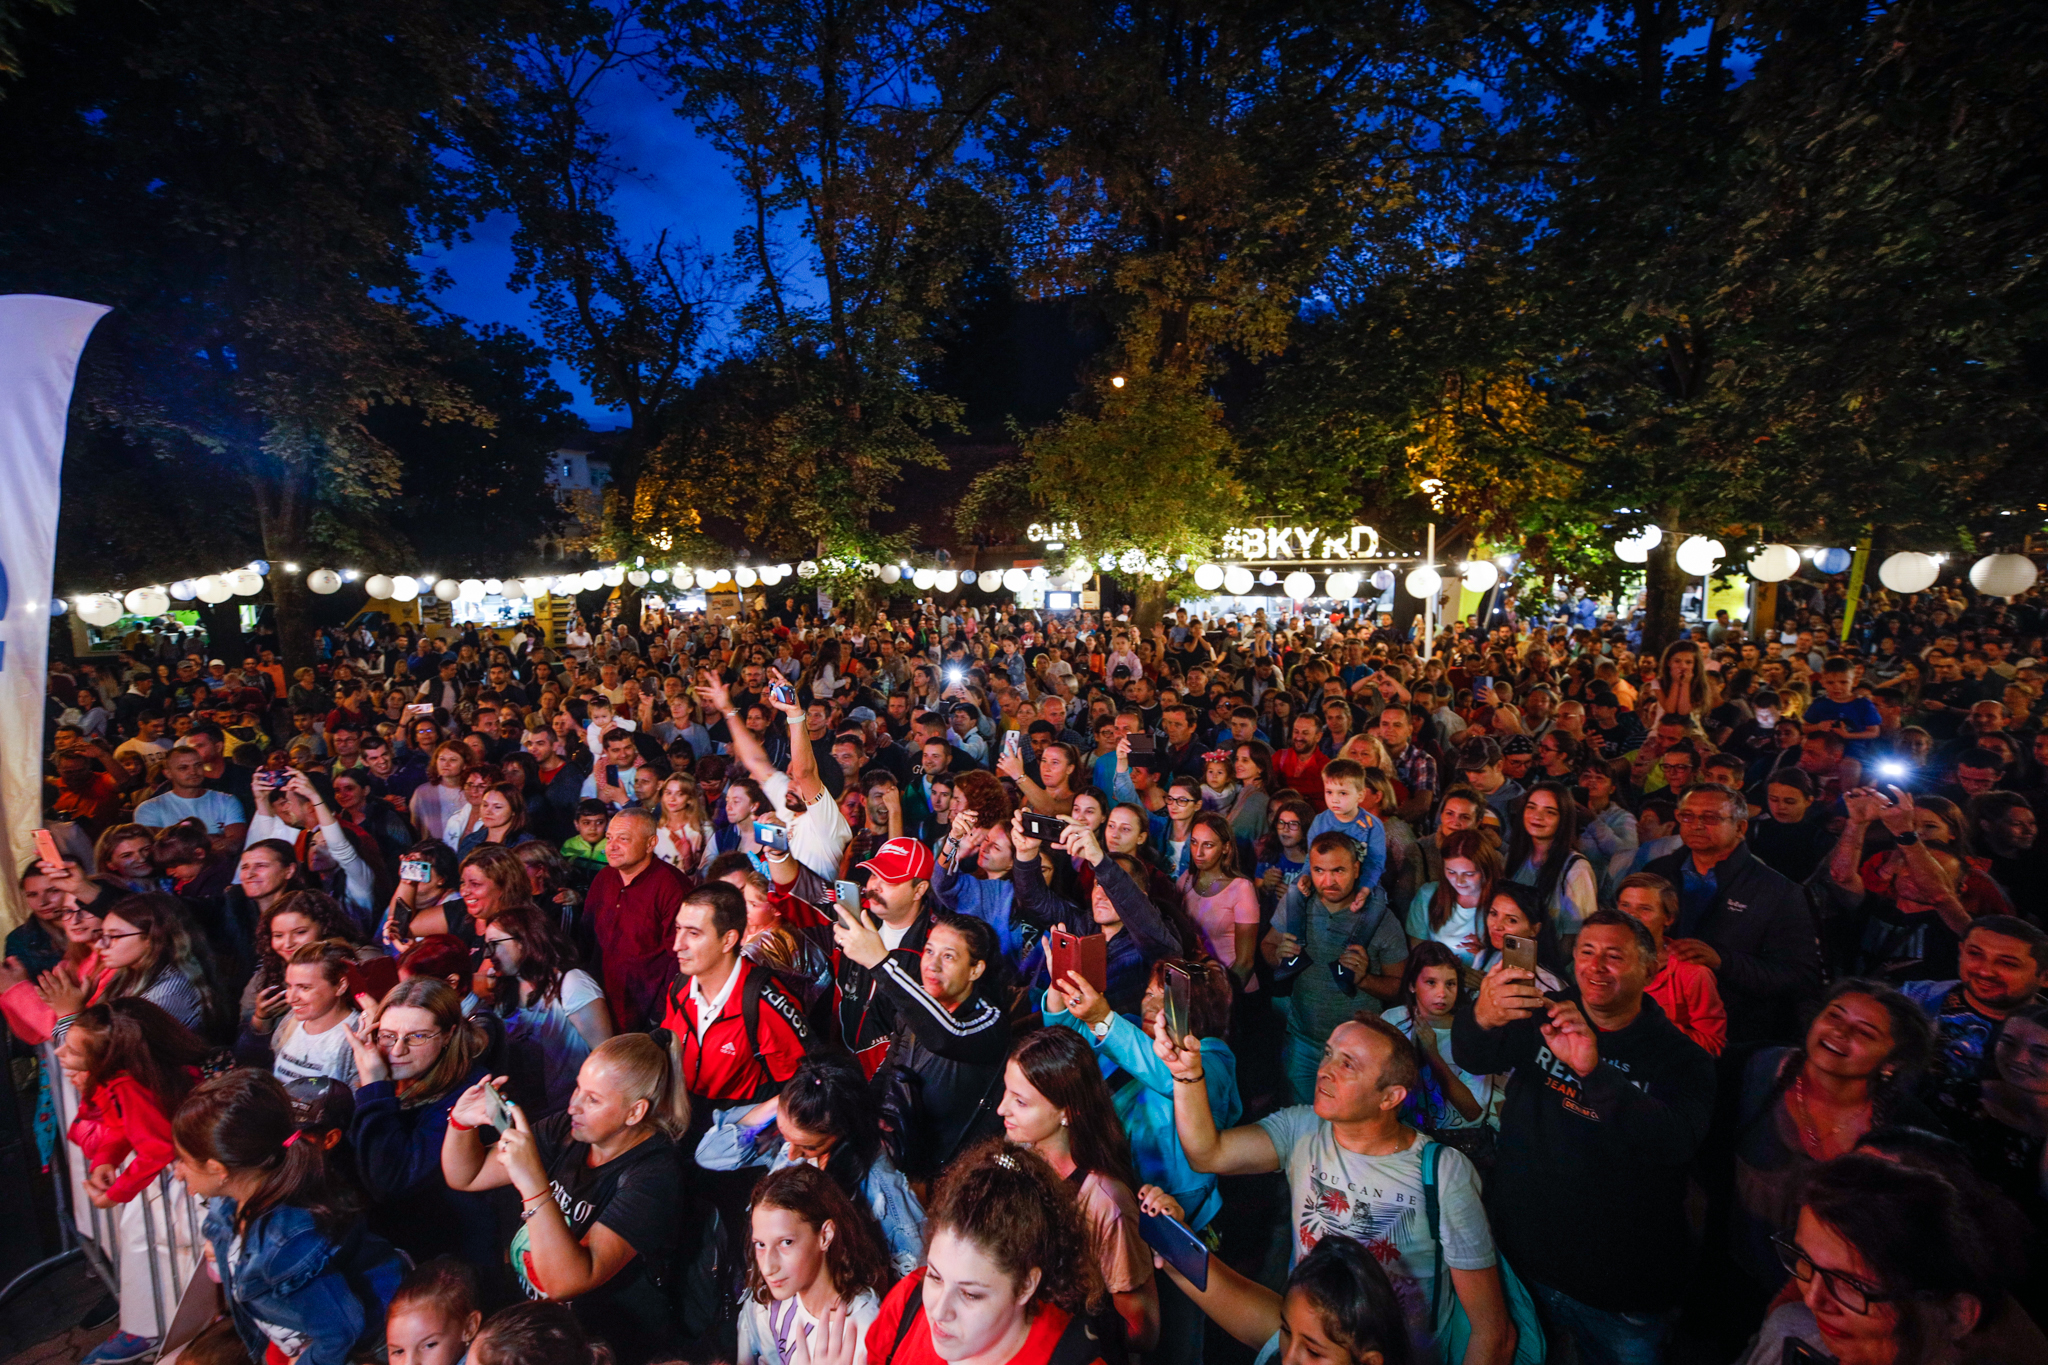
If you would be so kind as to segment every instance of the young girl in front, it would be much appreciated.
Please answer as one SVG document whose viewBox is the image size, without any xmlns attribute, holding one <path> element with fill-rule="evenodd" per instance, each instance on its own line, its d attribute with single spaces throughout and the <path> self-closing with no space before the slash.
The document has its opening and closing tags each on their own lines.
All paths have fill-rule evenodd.
<svg viewBox="0 0 2048 1365">
<path fill-rule="evenodd" d="M 383 1347 L 387 1309 L 406 1268 L 395 1249 L 363 1227 L 353 1193 L 330 1180 L 324 1143 L 302 1134 L 283 1084 L 267 1073 L 243 1068 L 205 1081 L 185 1101 L 172 1125 L 177 1174 L 193 1195 L 212 1201 L 203 1230 L 231 1317 L 252 1361 L 275 1365 L 342 1365 L 377 1354 Z"/>
<path fill-rule="evenodd" d="M 385 1326 L 388 1365 L 463 1365 L 482 1322 L 474 1278 L 466 1267 L 451 1257 L 441 1256 L 425 1262 L 405 1275 L 389 1305 Z"/>
<path fill-rule="evenodd" d="M 816 1167 L 802 1163 L 781 1168 L 760 1180 L 753 1193 L 746 1299 L 739 1328 L 738 1365 L 815 1365 L 809 1343 L 829 1311 L 837 1314 L 863 1338 L 880 1309 L 879 1291 L 893 1280 L 889 1259 L 874 1226 L 831 1177 Z M 856 1353 L 852 1365 L 864 1365 L 865 1353 Z"/>
<path fill-rule="evenodd" d="M 1424 1076 L 1423 1095 L 1417 1097 L 1427 1109 L 1417 1114 L 1418 1126 L 1472 1156 L 1474 1147 L 1491 1148 L 1490 1136 L 1476 1130 L 1498 1125 L 1498 1103 L 1505 1090 L 1504 1077 L 1467 1073 L 1456 1066 L 1452 1057 L 1451 1026 L 1462 993 L 1460 963 L 1454 952 L 1441 942 L 1429 941 L 1414 946 L 1405 965 L 1399 1004 L 1384 1011 L 1383 1019 L 1411 1038 Z"/>
<path fill-rule="evenodd" d="M 121 1209 L 118 1219 L 121 1284 L 132 1287 L 121 1295 L 120 1331 L 85 1357 L 95 1365 L 115 1365 L 149 1355 L 174 1309 L 178 1289 L 160 1285 L 151 1295 L 151 1231 L 161 1255 L 175 1223 L 157 1186 L 157 1177 L 172 1162 L 171 1116 L 198 1078 L 198 1065 L 208 1051 L 202 1040 L 153 1003 L 130 996 L 86 1008 L 74 1018 L 54 1054 L 79 1093 L 79 1106 L 68 1133 L 82 1155 L 87 1200 L 97 1209 Z"/>
</svg>

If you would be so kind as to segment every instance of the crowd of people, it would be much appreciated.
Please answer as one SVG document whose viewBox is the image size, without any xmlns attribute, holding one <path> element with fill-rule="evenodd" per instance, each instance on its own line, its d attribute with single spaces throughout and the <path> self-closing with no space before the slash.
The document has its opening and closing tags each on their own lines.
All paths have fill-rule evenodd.
<svg viewBox="0 0 2048 1365">
<path fill-rule="evenodd" d="M 1822 1361 L 1876 1365 L 2048 1361 L 2048 885 L 2036 834 L 2048 795 L 2048 601 L 1875 595 L 1844 637 L 1838 591 L 1795 580 L 1770 630 L 1718 617 L 1658 651 L 1586 599 L 1450 624 L 1430 640 L 1374 615 L 1128 619 L 917 603 L 908 616 L 852 621 L 788 604 L 726 620 L 656 610 L 569 628 L 323 630 L 317 663 L 288 675 L 266 648 L 232 666 L 153 634 L 115 661 L 55 665 L 46 810 L 57 851 L 21 877 L 30 917 L 7 937 L 0 1012 L 45 1061 L 38 1123 L 121 1230 L 122 1323 L 86 1365 L 146 1360 L 163 1328 L 144 1279 L 165 1171 L 205 1204 L 203 1242 L 230 1309 L 208 1361 L 524 1365 L 727 1360 L 743 1365 L 1104 1365 L 1264 1355 L 1343 1365 Z M 57 1113 L 53 1067 L 79 1100 Z"/>
</svg>

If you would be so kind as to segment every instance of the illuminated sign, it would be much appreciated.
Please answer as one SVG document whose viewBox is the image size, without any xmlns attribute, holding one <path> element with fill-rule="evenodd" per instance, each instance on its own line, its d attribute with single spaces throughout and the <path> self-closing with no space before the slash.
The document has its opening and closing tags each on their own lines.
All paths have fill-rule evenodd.
<svg viewBox="0 0 2048 1365">
<path fill-rule="evenodd" d="M 1033 523 L 1027 528 L 1026 537 L 1030 542 L 1056 542 L 1079 541 L 1081 537 L 1078 522 L 1053 522 L 1051 523 Z"/>
<path fill-rule="evenodd" d="M 1369 526 L 1355 524 L 1347 528 L 1334 528 L 1328 531 L 1319 526 L 1259 526 L 1235 528 L 1225 533 L 1222 542 L 1221 559 L 1238 562 L 1259 562 L 1316 559 L 1334 560 L 1373 558 L 1379 553 L 1377 530 Z"/>
</svg>

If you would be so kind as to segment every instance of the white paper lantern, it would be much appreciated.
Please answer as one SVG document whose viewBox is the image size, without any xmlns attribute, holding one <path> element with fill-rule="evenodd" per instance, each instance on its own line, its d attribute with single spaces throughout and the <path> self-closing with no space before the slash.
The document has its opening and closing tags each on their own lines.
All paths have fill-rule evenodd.
<svg viewBox="0 0 2048 1365">
<path fill-rule="evenodd" d="M 270 565 L 268 561 L 259 558 L 251 561 L 247 566 L 249 570 L 261 576 L 267 576 L 270 571 Z M 292 566 L 287 566 L 288 570 Z"/>
<path fill-rule="evenodd" d="M 222 575 L 215 574 L 204 576 L 194 582 L 194 588 L 199 599 L 210 604 L 218 604 L 229 600 L 234 594 L 233 589 Z"/>
<path fill-rule="evenodd" d="M 342 584 L 339 574 L 330 569 L 322 568 L 313 571 L 307 575 L 306 584 L 309 590 L 320 595 L 330 595 L 339 590 Z"/>
<path fill-rule="evenodd" d="M 1372 587 L 1379 593 L 1384 593 L 1393 588 L 1397 579 L 1392 570 L 1384 568 L 1374 572 L 1369 580 Z"/>
<path fill-rule="evenodd" d="M 1464 587 L 1473 592 L 1484 593 L 1492 589 L 1499 582 L 1499 569 L 1491 560 L 1480 559 L 1466 562 L 1460 566 L 1460 574 Z"/>
<path fill-rule="evenodd" d="M 1442 587 L 1442 577 L 1438 570 L 1429 565 L 1421 565 L 1410 572 L 1406 579 L 1406 589 L 1412 595 L 1418 597 L 1428 597 L 1436 593 Z"/>
<path fill-rule="evenodd" d="M 523 595 L 530 599 L 536 599 L 546 594 L 550 585 L 550 580 L 542 576 L 525 577 L 519 582 Z"/>
<path fill-rule="evenodd" d="M 652 582 L 658 585 L 667 583 L 670 577 L 669 571 L 658 568 L 648 572 Z"/>
<path fill-rule="evenodd" d="M 1279 583 L 1279 576 L 1273 569 L 1267 568 L 1260 571 L 1257 580 L 1260 585 L 1271 586 Z"/>
<path fill-rule="evenodd" d="M 769 586 L 777 585 L 787 576 L 785 571 L 780 570 L 775 566 L 764 565 L 757 571 L 760 582 L 764 585 Z"/>
<path fill-rule="evenodd" d="M 915 588 L 920 591 L 930 591 L 934 587 L 937 576 L 935 571 L 929 568 L 920 567 L 913 572 L 912 581 Z"/>
<path fill-rule="evenodd" d="M 581 586 L 583 591 L 588 592 L 600 591 L 607 586 L 604 573 L 596 568 L 584 572 L 581 576 Z"/>
<path fill-rule="evenodd" d="M 432 590 L 436 598 L 444 602 L 455 602 L 461 595 L 461 586 L 459 582 L 451 579 L 443 578 L 434 583 Z"/>
<path fill-rule="evenodd" d="M 1043 565 L 1032 567 L 1029 571 L 1028 577 L 1032 585 L 1039 586 L 1049 582 L 1050 575 Z"/>
<path fill-rule="evenodd" d="M 1970 582 L 1980 592 L 1988 596 L 2014 597 L 2028 590 L 2038 578 L 2038 570 L 2027 556 L 2012 554 L 1991 554 L 1977 561 L 1969 571 Z"/>
<path fill-rule="evenodd" d="M 487 578 L 482 581 L 482 591 L 485 596 L 500 596 L 505 595 L 507 585 L 505 580 L 497 578 Z"/>
<path fill-rule="evenodd" d="M 650 581 L 650 575 L 648 571 L 637 568 L 626 573 L 626 581 L 633 586 L 638 588 L 647 586 Z"/>
<path fill-rule="evenodd" d="M 1204 592 L 1213 592 L 1223 585 L 1224 571 L 1221 566 L 1213 563 L 1203 563 L 1194 569 L 1193 580 L 1196 587 Z"/>
<path fill-rule="evenodd" d="M 1682 573 L 1697 577 L 1709 575 L 1715 572 L 1725 554 L 1725 548 L 1721 542 L 1704 536 L 1693 535 L 1680 544 L 1676 554 L 1677 564 Z"/>
<path fill-rule="evenodd" d="M 409 602 L 417 598 L 422 588 L 419 580 L 409 575 L 398 575 L 391 578 L 389 596 L 392 601 Z"/>
<path fill-rule="evenodd" d="M 156 616 L 169 609 L 169 596 L 158 589 L 152 587 L 130 590 L 122 599 L 127 613 L 138 616 Z"/>
<path fill-rule="evenodd" d="M 1013 567 L 1004 572 L 1001 579 L 1002 586 L 1013 593 L 1024 593 L 1031 587 L 1030 575 L 1023 568 Z"/>
<path fill-rule="evenodd" d="M 1800 558 L 1797 549 L 1788 545 L 1772 543 L 1762 546 L 1748 562 L 1747 567 L 1750 576 L 1758 581 L 1773 583 L 1789 579 L 1799 570 Z"/>
<path fill-rule="evenodd" d="M 1250 570 L 1242 566 L 1229 566 L 1224 573 L 1223 586 L 1226 593 L 1233 596 L 1248 596 L 1253 590 L 1256 581 Z"/>
<path fill-rule="evenodd" d="M 1344 571 L 1329 573 L 1325 586 L 1326 596 L 1339 599 L 1351 599 L 1357 595 L 1360 584 L 1359 576 L 1355 573 Z"/>
<path fill-rule="evenodd" d="M 484 584 L 480 579 L 469 578 L 460 581 L 457 586 L 457 600 L 466 601 L 480 601 L 484 595 Z"/>
<path fill-rule="evenodd" d="M 697 588 L 708 592 L 714 585 L 714 577 L 712 571 L 707 568 L 694 570 L 691 580 Z M 679 575 L 678 582 L 682 581 Z"/>
<path fill-rule="evenodd" d="M 1661 543 L 1663 535 L 1660 527 L 1651 524 L 1635 536 L 1618 540 L 1613 547 L 1618 558 L 1631 563 L 1645 563 L 1649 553 Z"/>
<path fill-rule="evenodd" d="M 755 570 L 748 566 L 739 566 L 734 571 L 734 580 L 739 587 L 744 588 L 754 587 L 758 580 L 758 576 Z"/>
<path fill-rule="evenodd" d="M 956 571 L 949 569 L 944 569 L 936 572 L 934 579 L 934 586 L 937 591 L 944 593 L 950 593 L 956 590 L 960 581 L 960 576 Z"/>
<path fill-rule="evenodd" d="M 815 561 L 809 560 L 804 560 L 797 565 L 796 570 L 798 576 L 807 580 L 814 578 L 818 575 L 818 567 Z"/>
<path fill-rule="evenodd" d="M 1854 560 L 1851 550 L 1840 547 L 1830 547 L 1817 550 L 1813 555 L 1813 564 L 1823 572 L 1831 575 L 1840 573 L 1848 569 Z"/>
<path fill-rule="evenodd" d="M 1296 601 L 1305 601 L 1313 596 L 1314 580 L 1310 574 L 1297 570 L 1287 575 L 1282 585 L 1288 597 Z"/>
<path fill-rule="evenodd" d="M 1932 557 L 1923 553 L 1909 551 L 1896 553 L 1886 558 L 1879 566 L 1878 575 L 1883 586 L 1891 591 L 1903 594 L 1917 593 L 1930 587 L 1938 578 L 1940 566 Z"/>
<path fill-rule="evenodd" d="M 612 587 L 622 586 L 625 582 L 625 571 L 622 566 L 614 565 L 603 570 L 601 574 L 601 586 Z"/>
<path fill-rule="evenodd" d="M 960 571 L 960 580 L 963 585 L 972 586 L 977 580 L 978 576 L 977 571 L 970 569 Z"/>
<path fill-rule="evenodd" d="M 264 580 L 262 575 L 249 568 L 243 568 L 232 571 L 224 577 L 233 594 L 240 596 L 254 596 L 263 590 Z"/>
<path fill-rule="evenodd" d="M 984 592 L 993 594 L 1003 590 L 1004 582 L 1004 575 L 1002 571 L 990 570 L 982 572 L 979 578 L 979 584 Z"/>
<path fill-rule="evenodd" d="M 889 564 L 881 567 L 879 573 L 881 581 L 886 584 L 893 584 L 899 581 L 902 576 L 901 569 L 895 564 Z"/>
<path fill-rule="evenodd" d="M 191 580 L 180 579 L 170 585 L 169 594 L 175 601 L 192 601 L 196 596 L 196 584 Z"/>
<path fill-rule="evenodd" d="M 95 594 L 80 599 L 77 606 L 78 615 L 90 625 L 97 627 L 111 626 L 123 613 L 122 602 L 110 596 Z"/>
</svg>

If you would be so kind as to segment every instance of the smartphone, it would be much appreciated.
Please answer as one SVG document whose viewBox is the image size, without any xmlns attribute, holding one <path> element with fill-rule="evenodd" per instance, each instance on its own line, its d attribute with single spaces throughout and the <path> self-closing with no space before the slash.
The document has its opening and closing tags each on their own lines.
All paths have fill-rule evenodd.
<svg viewBox="0 0 2048 1365">
<path fill-rule="evenodd" d="M 403 859 L 400 866 L 400 878 L 404 882 L 424 883 L 432 879 L 432 866 L 430 861 L 418 859 Z"/>
<path fill-rule="evenodd" d="M 1503 960 L 1507 966 L 1532 972 L 1537 971 L 1536 939 L 1506 934 L 1503 938 Z"/>
<path fill-rule="evenodd" d="M 1163 1016 L 1168 1036 L 1178 1043 L 1190 1034 L 1189 1020 L 1192 983 L 1187 970 L 1174 966 L 1166 966 L 1163 971 L 1164 998 L 1163 1003 Z"/>
<path fill-rule="evenodd" d="M 1153 736 L 1148 732 L 1135 732 L 1130 737 L 1130 754 L 1150 754 L 1155 752 L 1155 742 Z"/>
<path fill-rule="evenodd" d="M 1481 675 L 1473 679 L 1472 688 L 1475 696 L 1482 690 L 1490 690 L 1494 685 L 1494 678 L 1490 675 Z"/>
<path fill-rule="evenodd" d="M 1056 817 L 1029 811 L 1020 812 L 1021 827 L 1026 836 L 1048 842 L 1055 842 L 1061 838 L 1067 822 Z"/>
<path fill-rule="evenodd" d="M 767 691 L 770 701 L 778 706 L 787 706 L 794 705 L 796 696 L 793 686 L 778 672 L 773 672 L 768 680 Z"/>
<path fill-rule="evenodd" d="M 40 868 L 46 873 L 51 874 L 61 872 L 64 862 L 53 836 L 47 828 L 38 828 L 33 831 L 33 838 Z"/>
<path fill-rule="evenodd" d="M 765 848 L 771 848 L 785 853 L 789 850 L 788 831 L 786 826 L 776 823 L 756 821 L 754 827 L 755 840 Z"/>
<path fill-rule="evenodd" d="M 484 1092 L 487 1109 L 486 1124 L 502 1132 L 509 1131 L 514 1127 L 510 1113 L 510 1107 L 497 1089 L 494 1082 L 487 1079 L 484 1083 Z"/>
<path fill-rule="evenodd" d="M 1796 1337 L 1788 1337 L 1783 1340 L 1780 1365 L 1824 1365 L 1831 1359 L 1804 1341 Z"/>
<path fill-rule="evenodd" d="M 432 704 L 419 703 L 405 705 L 402 715 L 402 719 L 409 719 L 431 717 L 433 710 Z"/>
<path fill-rule="evenodd" d="M 1143 1240 L 1199 1291 L 1205 1291 L 1208 1286 L 1209 1249 L 1195 1233 L 1178 1220 L 1169 1216 L 1140 1212 L 1139 1231 Z"/>
<path fill-rule="evenodd" d="M 1004 733 L 1001 751 L 1004 758 L 1016 757 L 1021 751 L 1024 736 L 1021 731 L 1013 729 Z"/>
<path fill-rule="evenodd" d="M 857 883 L 850 881 L 842 880 L 833 882 L 835 899 L 835 904 L 847 906 L 857 910 L 861 904 L 861 890 Z"/>
<path fill-rule="evenodd" d="M 1070 973 L 1077 973 L 1099 993 L 1107 993 L 1106 939 L 1100 933 L 1082 936 L 1055 926 L 1047 934 L 1047 961 L 1050 977 L 1055 982 L 1063 982 Z"/>
</svg>

